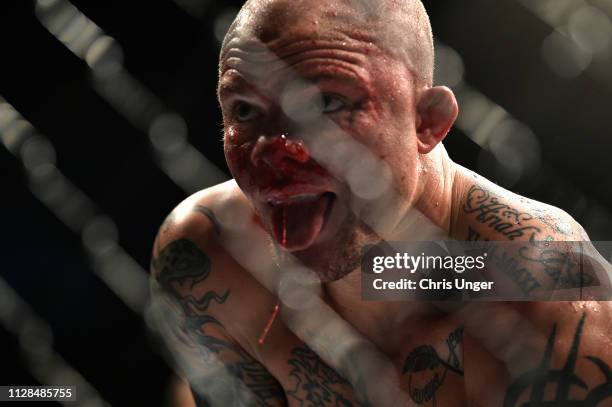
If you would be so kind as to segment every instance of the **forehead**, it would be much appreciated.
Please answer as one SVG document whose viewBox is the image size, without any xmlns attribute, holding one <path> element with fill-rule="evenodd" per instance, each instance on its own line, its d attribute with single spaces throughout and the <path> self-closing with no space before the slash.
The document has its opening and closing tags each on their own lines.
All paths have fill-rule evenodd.
<svg viewBox="0 0 612 407">
<path fill-rule="evenodd" d="M 341 9 L 344 14 L 351 11 L 336 1 L 325 2 L 310 0 L 253 0 L 248 3 L 239 14 L 238 27 L 243 34 L 249 34 L 255 36 L 264 41 L 278 37 L 287 29 L 312 23 L 319 23 L 321 19 L 327 21 L 336 18 Z"/>
<path fill-rule="evenodd" d="M 244 84 L 250 91 L 259 90 L 264 94 L 275 95 L 287 83 L 297 78 L 316 81 L 322 77 L 336 80 L 340 79 L 369 88 L 384 77 L 403 78 L 407 73 L 405 64 L 397 58 L 382 34 L 388 23 L 371 4 L 378 4 L 378 0 L 253 0 L 245 5 L 230 28 L 220 56 L 218 96 L 236 94 L 246 90 Z M 371 6 L 365 8 L 360 1 Z"/>
<path fill-rule="evenodd" d="M 237 39 L 254 40 L 270 47 L 279 46 L 283 43 L 299 37 L 305 39 L 325 39 L 330 40 L 352 38 L 366 39 L 370 42 L 375 42 L 374 27 L 376 19 L 372 18 L 375 14 L 372 10 L 361 7 L 356 7 L 354 3 L 358 3 L 364 0 L 252 0 L 245 5 L 237 17 L 229 32 L 225 44 Z"/>
<path fill-rule="evenodd" d="M 364 58 L 379 54 L 382 49 L 375 36 L 375 23 L 368 12 L 361 7 L 354 7 L 352 1 L 367 1 L 363 0 L 252 0 L 245 5 L 237 17 L 226 37 L 219 61 L 219 72 L 222 79 L 219 84 L 233 81 L 224 74 L 231 71 L 240 72 L 245 79 L 260 83 L 265 78 L 273 77 L 272 82 L 281 81 L 279 74 L 291 76 L 300 76 L 300 70 L 308 60 L 331 61 L 345 59 L 354 68 L 373 63 L 375 59 Z"/>
</svg>

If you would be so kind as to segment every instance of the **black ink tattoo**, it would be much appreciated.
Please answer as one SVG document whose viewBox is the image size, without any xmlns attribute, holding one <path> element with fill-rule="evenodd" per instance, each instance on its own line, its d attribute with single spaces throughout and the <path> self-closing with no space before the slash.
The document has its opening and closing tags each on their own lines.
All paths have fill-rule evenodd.
<svg viewBox="0 0 612 407">
<path fill-rule="evenodd" d="M 519 250 L 520 257 L 528 262 L 533 263 L 542 267 L 543 271 L 555 284 L 557 288 L 582 288 L 593 283 L 594 279 L 592 275 L 585 272 L 579 260 L 576 259 L 576 255 L 580 255 L 583 250 L 581 242 L 554 242 L 551 236 L 544 242 L 540 242 L 530 241 L 530 247 L 524 247 Z"/>
<path fill-rule="evenodd" d="M 481 238 L 481 235 L 477 231 L 472 228 L 468 226 L 468 235 L 466 241 L 490 241 L 489 239 L 485 239 Z"/>
<path fill-rule="evenodd" d="M 208 218 L 211 222 L 213 225 L 216 234 L 219 235 L 221 234 L 221 225 L 213 211 L 209 208 L 205 206 L 201 205 L 196 205 L 193 210 L 202 214 Z"/>
<path fill-rule="evenodd" d="M 583 314 L 578 324 L 566 362 L 562 369 L 551 369 L 551 364 L 558 326 L 555 324 L 548 339 L 543 358 L 539 366 L 533 370 L 525 373 L 512 383 L 505 394 L 504 407 L 518 407 L 519 399 L 530 390 L 530 394 L 528 402 L 519 405 L 523 407 L 599 407 L 603 401 L 612 400 L 612 373 L 610 367 L 602 360 L 593 356 L 585 356 L 593 364 L 603 373 L 604 382 L 590 390 L 583 380 L 577 376 L 575 370 L 578 357 L 580 343 L 587 314 Z M 589 393 L 581 400 L 570 400 L 569 395 L 571 387 L 578 387 Z M 551 384 L 556 384 L 556 393 L 553 400 L 544 400 L 546 387 Z"/>
<path fill-rule="evenodd" d="M 199 297 L 194 297 L 192 293 L 194 286 L 206 279 L 210 273 L 210 260 L 194 243 L 186 239 L 180 239 L 172 242 L 165 247 L 154 262 L 154 267 L 158 272 L 157 277 L 161 287 L 178 302 L 186 319 L 186 326 L 190 331 L 198 334 L 198 343 L 214 353 L 225 347 L 225 342 L 207 334 L 205 328 L 207 324 L 221 325 L 217 319 L 206 313 L 212 301 L 222 305 L 226 301 L 229 295 L 229 289 L 221 295 L 213 291 L 207 291 Z"/>
<path fill-rule="evenodd" d="M 463 334 L 463 327 L 458 327 L 449 336 L 446 341 L 448 352 L 446 360 L 442 359 L 434 347 L 429 345 L 423 345 L 416 348 L 407 356 L 402 370 L 402 374 L 408 374 L 408 384 L 409 394 L 412 400 L 419 405 L 429 403 L 431 400 L 434 407 L 436 406 L 436 395 L 446 379 L 448 371 L 463 377 L 462 359 L 458 353 L 462 342 Z"/>
<path fill-rule="evenodd" d="M 510 240 L 525 236 L 534 236 L 542 231 L 537 227 L 522 224 L 535 218 L 526 212 L 520 212 L 508 205 L 502 203 L 486 189 L 477 185 L 473 185 L 469 191 L 462 210 L 467 214 L 475 214 L 475 220 L 500 233 Z"/>
<path fill-rule="evenodd" d="M 177 338 L 182 346 L 195 346 L 204 363 L 210 360 L 212 354 L 216 355 L 226 362 L 227 370 L 247 388 L 248 392 L 241 388 L 234 390 L 242 405 L 271 406 L 286 405 L 286 400 L 281 386 L 266 369 L 239 346 L 209 332 L 212 325 L 223 329 L 222 323 L 207 311 L 212 304 L 223 305 L 230 295 L 230 290 L 220 293 L 210 290 L 197 296 L 193 294 L 197 285 L 205 281 L 211 273 L 211 266 L 209 258 L 191 240 L 181 239 L 172 242 L 159 252 L 159 256 L 153 260 L 153 265 L 157 272 L 156 276 L 161 288 L 179 307 L 181 311 L 182 324 L 173 325 L 173 336 Z M 207 404 L 204 399 L 201 404 Z"/>
<path fill-rule="evenodd" d="M 500 249 L 500 245 L 494 243 L 486 239 L 482 240 L 479 233 L 468 227 L 468 233 L 467 240 L 473 242 L 478 242 L 473 245 L 475 252 L 482 253 L 487 253 L 488 260 L 487 265 L 488 272 L 495 271 L 501 272 L 517 285 L 526 298 L 535 290 L 542 286 L 540 282 L 536 279 L 532 273 L 517 260 L 518 255 L 512 255 Z"/>
<path fill-rule="evenodd" d="M 542 280 L 537 279 L 535 275 L 548 277 L 554 284 L 554 289 L 580 289 L 594 284 L 597 280 L 592 270 L 581 262 L 581 255 L 583 248 L 581 242 L 555 242 L 552 236 L 548 236 L 542 241 L 536 241 L 533 235 L 525 242 L 520 242 L 520 246 L 516 246 L 516 254 L 511 254 L 501 249 L 503 245 L 494 243 L 487 239 L 482 239 L 481 235 L 468 225 L 467 241 L 471 242 L 475 253 L 481 253 L 486 252 L 489 260 L 488 265 L 488 271 L 498 271 L 504 274 L 517 285 L 526 298 L 534 291 L 542 287 Z"/>
<path fill-rule="evenodd" d="M 292 350 L 292 356 L 288 363 L 293 367 L 289 375 L 296 379 L 296 384 L 293 390 L 287 391 L 287 395 L 291 398 L 299 402 L 300 406 L 309 407 L 337 406 L 346 407 L 353 406 L 352 402 L 343 395 L 342 389 L 349 394 L 353 393 L 350 383 L 322 361 L 316 353 L 305 346 L 303 347 L 297 347 Z"/>
<path fill-rule="evenodd" d="M 244 354 L 245 352 L 240 350 L 240 355 L 243 361 L 228 366 L 229 371 L 249 388 L 250 392 L 255 396 L 256 406 L 275 406 L 279 405 L 286 406 L 286 400 L 284 391 L 276 379 L 258 362 L 249 356 Z"/>
</svg>

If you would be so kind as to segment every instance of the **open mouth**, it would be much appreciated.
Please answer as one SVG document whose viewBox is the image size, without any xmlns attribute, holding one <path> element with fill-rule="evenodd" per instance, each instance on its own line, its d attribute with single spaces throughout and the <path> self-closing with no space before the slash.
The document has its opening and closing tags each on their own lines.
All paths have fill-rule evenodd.
<svg viewBox="0 0 612 407">
<path fill-rule="evenodd" d="M 272 227 L 275 239 L 279 244 L 288 250 L 293 251 L 303 250 L 311 246 L 321 233 L 328 218 L 335 199 L 335 194 L 328 192 L 318 194 L 304 194 L 296 195 L 286 199 L 272 200 L 268 202 L 272 210 Z"/>
</svg>

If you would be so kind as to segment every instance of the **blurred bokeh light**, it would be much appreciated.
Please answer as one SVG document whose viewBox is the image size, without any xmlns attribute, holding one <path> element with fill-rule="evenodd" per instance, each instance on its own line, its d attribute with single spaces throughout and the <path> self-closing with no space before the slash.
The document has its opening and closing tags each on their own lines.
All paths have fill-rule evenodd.
<svg viewBox="0 0 612 407">
<path fill-rule="evenodd" d="M 167 391 L 176 391 L 172 363 L 162 354 L 159 338 L 152 334 L 143 319 L 149 294 L 148 269 L 155 231 L 173 207 L 191 193 L 229 179 L 221 143 L 221 118 L 215 94 L 219 46 L 242 1 L 166 0 L 151 2 L 60 0 L 14 1 L 1 4 L 0 20 L 3 60 L 0 75 L 0 152 L 5 220 L 0 252 L 5 261 L 0 274 L 0 343 L 5 350 L 0 384 L 77 384 L 82 395 L 76 405 L 157 406 L 167 403 Z M 453 88 L 460 105 L 460 116 L 446 142 L 451 158 L 517 193 L 563 208 L 579 221 L 594 240 L 612 240 L 612 173 L 609 168 L 612 139 L 608 134 L 609 101 L 612 96 L 612 3 L 605 0 L 472 0 L 468 2 L 426 1 L 436 36 L 436 83 Z M 384 182 L 374 191 L 366 175 L 352 167 L 345 168 L 356 192 L 365 199 L 376 199 L 389 188 Z M 238 230 L 245 224 L 229 210 L 221 220 Z M 335 154 L 353 154 L 352 146 L 339 142 Z M 386 172 L 385 168 L 369 162 L 371 170 Z M 322 156 L 330 153 L 328 146 L 318 146 Z"/>
</svg>

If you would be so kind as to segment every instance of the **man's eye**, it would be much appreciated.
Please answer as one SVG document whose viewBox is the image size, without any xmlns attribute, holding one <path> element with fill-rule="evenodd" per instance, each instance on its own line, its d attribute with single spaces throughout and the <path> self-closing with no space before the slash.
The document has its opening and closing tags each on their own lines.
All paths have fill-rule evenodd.
<svg viewBox="0 0 612 407">
<path fill-rule="evenodd" d="M 254 119 L 258 117 L 260 113 L 257 108 L 250 104 L 245 102 L 237 102 L 233 108 L 233 115 L 237 121 L 242 122 L 246 122 Z"/>
<path fill-rule="evenodd" d="M 336 96 L 328 94 L 322 94 L 320 101 L 320 109 L 322 113 L 327 114 L 337 112 L 345 107 L 345 102 L 340 98 Z"/>
</svg>

